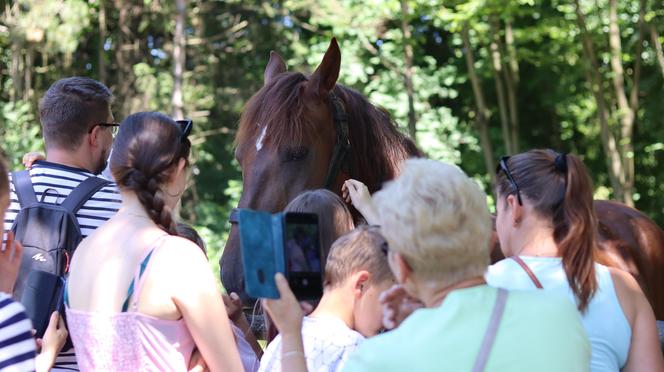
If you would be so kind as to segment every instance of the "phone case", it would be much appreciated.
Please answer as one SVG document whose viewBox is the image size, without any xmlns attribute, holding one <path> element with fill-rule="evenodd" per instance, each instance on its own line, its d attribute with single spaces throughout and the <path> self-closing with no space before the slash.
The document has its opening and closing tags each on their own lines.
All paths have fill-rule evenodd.
<svg viewBox="0 0 664 372">
<path fill-rule="evenodd" d="M 242 261 L 245 279 L 245 290 L 248 295 L 254 298 L 279 298 L 279 293 L 273 276 L 278 272 L 284 272 L 283 245 L 281 235 L 281 215 L 272 215 L 267 212 L 261 212 L 244 209 L 240 209 L 238 214 Z M 279 228 L 274 227 L 279 224 Z"/>
</svg>

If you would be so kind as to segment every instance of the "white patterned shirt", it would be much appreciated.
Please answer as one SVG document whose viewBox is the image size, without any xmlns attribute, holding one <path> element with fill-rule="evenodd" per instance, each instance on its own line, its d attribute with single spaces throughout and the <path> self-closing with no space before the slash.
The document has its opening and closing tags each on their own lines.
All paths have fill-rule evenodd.
<svg viewBox="0 0 664 372">
<path fill-rule="evenodd" d="M 316 317 L 303 317 L 302 336 L 308 372 L 333 372 L 340 371 L 351 352 L 355 350 L 365 338 L 359 333 L 348 327 L 341 319 L 330 316 L 320 316 Z M 279 334 L 267 347 L 262 357 L 259 372 L 281 372 L 281 338 Z"/>
</svg>

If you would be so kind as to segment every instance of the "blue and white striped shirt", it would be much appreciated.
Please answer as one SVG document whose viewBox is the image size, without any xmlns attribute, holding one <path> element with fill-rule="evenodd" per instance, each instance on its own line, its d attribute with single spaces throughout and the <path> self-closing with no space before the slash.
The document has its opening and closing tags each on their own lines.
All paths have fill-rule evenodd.
<svg viewBox="0 0 664 372">
<path fill-rule="evenodd" d="M 61 204 L 74 188 L 89 177 L 95 176 L 86 170 L 44 161 L 36 161 L 30 171 L 30 174 L 34 189 L 38 200 L 50 203 Z M 113 216 L 121 206 L 121 196 L 115 183 L 110 183 L 92 196 L 80 209 L 76 214 L 83 238 L 87 237 L 97 228 Z M 4 226 L 5 233 L 10 230 L 20 209 L 20 205 L 12 183 L 10 183 L 10 205 L 5 215 Z M 52 371 L 65 371 L 78 370 L 73 349 L 61 352 Z"/>
<path fill-rule="evenodd" d="M 35 341 L 32 335 L 32 325 L 30 320 L 27 316 L 24 308 L 20 303 L 13 301 L 9 295 L 4 293 L 0 292 L 0 371 L 35 371 Z"/>
</svg>

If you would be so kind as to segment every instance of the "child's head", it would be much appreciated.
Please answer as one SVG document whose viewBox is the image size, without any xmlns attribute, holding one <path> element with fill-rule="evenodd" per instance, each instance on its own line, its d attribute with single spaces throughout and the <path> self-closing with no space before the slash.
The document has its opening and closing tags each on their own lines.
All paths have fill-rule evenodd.
<svg viewBox="0 0 664 372">
<path fill-rule="evenodd" d="M 318 217 L 319 223 L 321 248 L 323 252 L 323 262 L 324 262 L 332 244 L 337 238 L 350 231 L 354 228 L 354 223 L 352 215 L 344 202 L 339 196 L 328 190 L 324 189 L 316 189 L 303 192 L 290 202 L 284 210 L 288 212 L 315 213 Z"/>
<path fill-rule="evenodd" d="M 390 270 L 387 259 L 388 248 L 385 239 L 381 236 L 377 227 L 361 226 L 335 241 L 332 246 L 325 267 L 325 292 L 337 290 L 346 290 L 353 295 L 353 300 L 347 303 L 353 304 L 354 329 L 367 337 L 377 334 L 382 326 L 382 309 L 378 299 L 381 293 L 394 283 L 394 277 Z"/>
</svg>

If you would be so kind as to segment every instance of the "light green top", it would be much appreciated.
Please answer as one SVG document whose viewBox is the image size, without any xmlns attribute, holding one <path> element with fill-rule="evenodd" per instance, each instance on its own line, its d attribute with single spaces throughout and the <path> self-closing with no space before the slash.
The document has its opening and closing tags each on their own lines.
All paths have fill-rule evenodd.
<svg viewBox="0 0 664 372">
<path fill-rule="evenodd" d="M 483 339 L 496 298 L 497 290 L 484 285 L 452 291 L 439 307 L 418 310 L 405 320 L 397 329 L 367 340 L 350 356 L 343 371 L 465 371 L 471 371 Z M 505 371 L 572 372 L 589 370 L 590 346 L 577 310 L 567 298 L 546 292 L 511 290 L 509 294 L 504 313 L 485 371 Z"/>
</svg>

